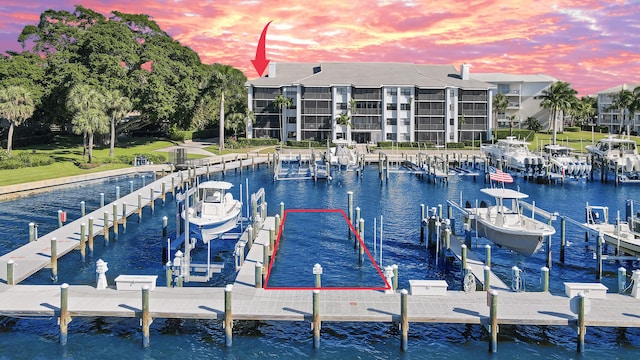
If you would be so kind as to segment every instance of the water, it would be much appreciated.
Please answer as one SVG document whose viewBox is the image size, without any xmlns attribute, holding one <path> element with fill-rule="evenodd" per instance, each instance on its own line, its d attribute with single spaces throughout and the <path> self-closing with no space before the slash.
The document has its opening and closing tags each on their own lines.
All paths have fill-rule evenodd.
<svg viewBox="0 0 640 360">
<path fill-rule="evenodd" d="M 246 359 L 259 358 L 376 359 L 399 358 L 487 358 L 524 359 L 545 357 L 555 359 L 577 358 L 575 332 L 567 327 L 501 326 L 497 354 L 488 354 L 488 333 L 479 325 L 459 325 L 409 324 L 409 351 L 400 353 L 398 328 L 390 324 L 344 323 L 323 323 L 320 349 L 313 350 L 309 322 L 235 322 L 233 347 L 224 347 L 224 331 L 219 321 L 153 319 L 150 348 L 143 350 L 138 319 L 76 318 L 70 323 L 68 346 L 60 348 L 58 327 L 54 318 L 32 319 L 0 318 L 0 359 L 27 358 L 32 359 L 106 357 L 164 359 L 169 357 Z M 347 191 L 354 191 L 354 207 L 360 207 L 365 221 L 365 243 L 377 263 L 380 249 L 373 249 L 374 218 L 378 229 L 383 222 L 383 265 L 399 264 L 400 288 L 408 288 L 408 279 L 445 278 L 453 289 L 460 289 L 459 263 L 436 268 L 434 259 L 419 242 L 419 205 L 436 206 L 450 200 L 459 201 L 461 190 L 465 201 L 483 198 L 478 189 L 484 186 L 482 180 L 452 179 L 448 185 L 432 184 L 408 174 L 392 174 L 388 181 L 380 182 L 376 168 L 367 168 L 362 179 L 350 172 L 335 173 L 333 182 L 291 181 L 273 182 L 271 173 L 264 167 L 259 170 L 225 174 L 224 180 L 234 183 L 233 194 L 238 198 L 248 179 L 250 193 L 264 186 L 271 216 L 279 210 L 279 203 L 284 202 L 286 209 L 347 209 Z M 270 286 L 307 287 L 313 283 L 312 265 L 320 262 L 323 267 L 323 287 L 375 287 L 381 282 L 368 256 L 362 265 L 357 264 L 352 241 L 346 241 L 347 227 L 337 213 L 287 213 L 286 229 L 269 282 Z M 157 274 L 159 287 L 165 283 L 162 253 L 162 216 L 169 217 L 168 235 L 175 234 L 175 205 L 170 196 L 164 207 L 157 201 L 155 215 L 146 208 L 140 225 L 135 215 L 129 218 L 127 233 L 105 245 L 97 236 L 94 256 L 83 264 L 77 251 L 59 259 L 59 281 L 74 284 L 95 284 L 95 260 L 102 258 L 109 263 L 108 281 L 111 285 L 118 274 Z M 40 236 L 57 227 L 57 209 L 67 210 L 70 220 L 80 217 L 80 201 L 85 201 L 88 213 L 99 206 L 99 193 L 104 192 L 107 203 L 115 199 L 115 187 L 120 186 L 122 195 L 128 193 L 130 180 L 139 189 L 143 180 L 137 176 L 52 192 L 0 204 L 0 253 L 6 253 L 28 241 L 28 222 L 38 222 Z M 596 182 L 549 186 L 527 183 L 518 178 L 515 184 L 542 208 L 583 221 L 585 203 L 609 206 L 614 217 L 616 210 L 624 211 L 625 199 L 638 198 L 638 188 L 631 185 L 617 187 Z M 585 244 L 583 232 L 567 223 L 566 264 L 559 263 L 559 235 L 553 236 L 552 249 L 554 262 L 551 270 L 550 287 L 553 293 L 563 293 L 563 281 L 595 281 L 594 241 Z M 586 335 L 586 351 L 581 358 L 615 359 L 637 357 L 640 353 L 640 329 L 589 328 Z M 522 269 L 526 291 L 540 291 L 539 269 L 546 264 L 544 251 L 527 258 L 493 246 L 492 251 L 492 269 L 508 282 L 511 266 L 516 265 Z M 214 277 L 212 285 L 221 286 L 233 281 L 233 244 L 222 243 L 215 251 L 226 264 L 223 273 Z M 622 265 L 630 273 L 639 263 L 605 263 L 603 283 L 614 292 L 616 288 L 616 269 Z M 26 284 L 51 284 L 50 273 L 46 269 L 26 280 Z M 483 258 L 485 240 L 479 239 L 477 252 Z M 300 255 L 297 262 L 287 255 Z M 218 173 L 211 179 L 223 179 Z"/>
</svg>

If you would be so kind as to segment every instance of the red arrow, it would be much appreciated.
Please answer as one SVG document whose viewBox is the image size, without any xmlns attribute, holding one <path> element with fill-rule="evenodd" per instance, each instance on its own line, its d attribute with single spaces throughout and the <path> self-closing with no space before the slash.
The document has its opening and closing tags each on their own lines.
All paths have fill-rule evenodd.
<svg viewBox="0 0 640 360">
<path fill-rule="evenodd" d="M 267 23 L 262 32 L 260 37 L 256 52 L 255 59 L 251 60 L 253 65 L 260 77 L 261 77 L 269 63 L 270 60 L 266 59 L 265 48 L 266 35 L 267 29 L 271 22 Z"/>
</svg>

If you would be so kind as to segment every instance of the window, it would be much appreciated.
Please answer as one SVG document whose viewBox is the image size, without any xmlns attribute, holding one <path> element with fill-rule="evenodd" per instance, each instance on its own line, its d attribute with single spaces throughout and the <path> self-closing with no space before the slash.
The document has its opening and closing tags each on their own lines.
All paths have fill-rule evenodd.
<svg viewBox="0 0 640 360">
<path fill-rule="evenodd" d="M 410 125 L 410 119 L 408 118 L 402 118 L 401 121 L 402 124 L 405 125 Z"/>
<path fill-rule="evenodd" d="M 386 135 L 386 139 L 392 141 L 396 141 L 397 139 L 397 134 L 393 133 L 387 133 Z"/>
<path fill-rule="evenodd" d="M 397 125 L 397 119 L 395 118 L 387 118 L 386 120 L 386 124 L 389 125 Z"/>
<path fill-rule="evenodd" d="M 347 103 L 336 103 L 336 109 L 339 110 L 348 110 L 347 108 L 347 106 L 348 108 Z"/>
<path fill-rule="evenodd" d="M 410 88 L 401 88 L 401 95 L 406 96 L 411 96 L 412 89 Z"/>
<path fill-rule="evenodd" d="M 395 103 L 388 103 L 386 108 L 388 109 L 386 110 L 397 110 L 397 104 Z"/>
<path fill-rule="evenodd" d="M 408 103 L 399 104 L 401 105 L 401 110 L 411 110 L 410 104 Z"/>
<path fill-rule="evenodd" d="M 343 87 L 337 87 L 336 90 L 337 94 L 342 95 L 346 95 L 347 93 L 347 88 Z"/>
<path fill-rule="evenodd" d="M 393 96 L 397 95 L 397 88 L 393 87 L 395 88 L 389 88 L 388 90 L 388 94 Z"/>
</svg>

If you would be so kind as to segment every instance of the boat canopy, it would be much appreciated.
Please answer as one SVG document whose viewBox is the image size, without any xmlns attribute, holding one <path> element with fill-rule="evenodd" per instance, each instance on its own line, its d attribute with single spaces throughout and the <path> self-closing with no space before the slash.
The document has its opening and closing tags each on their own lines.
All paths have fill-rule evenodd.
<svg viewBox="0 0 640 360">
<path fill-rule="evenodd" d="M 508 199 L 521 199 L 528 198 L 528 195 L 517 191 L 512 189 L 498 188 L 485 188 L 480 191 L 486 194 L 495 198 Z"/>
<path fill-rule="evenodd" d="M 228 182 L 222 181 L 205 181 L 207 182 L 200 183 L 198 186 L 199 189 L 210 189 L 227 190 L 233 187 L 233 184 Z"/>
</svg>

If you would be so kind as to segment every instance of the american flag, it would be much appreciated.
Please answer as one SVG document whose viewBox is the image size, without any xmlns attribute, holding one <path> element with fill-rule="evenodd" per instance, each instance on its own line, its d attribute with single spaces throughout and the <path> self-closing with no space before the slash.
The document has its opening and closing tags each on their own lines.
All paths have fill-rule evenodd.
<svg viewBox="0 0 640 360">
<path fill-rule="evenodd" d="M 511 175 L 496 168 L 492 166 L 489 167 L 489 172 L 490 180 L 493 181 L 501 182 L 506 183 L 512 183 L 513 179 Z"/>
</svg>

